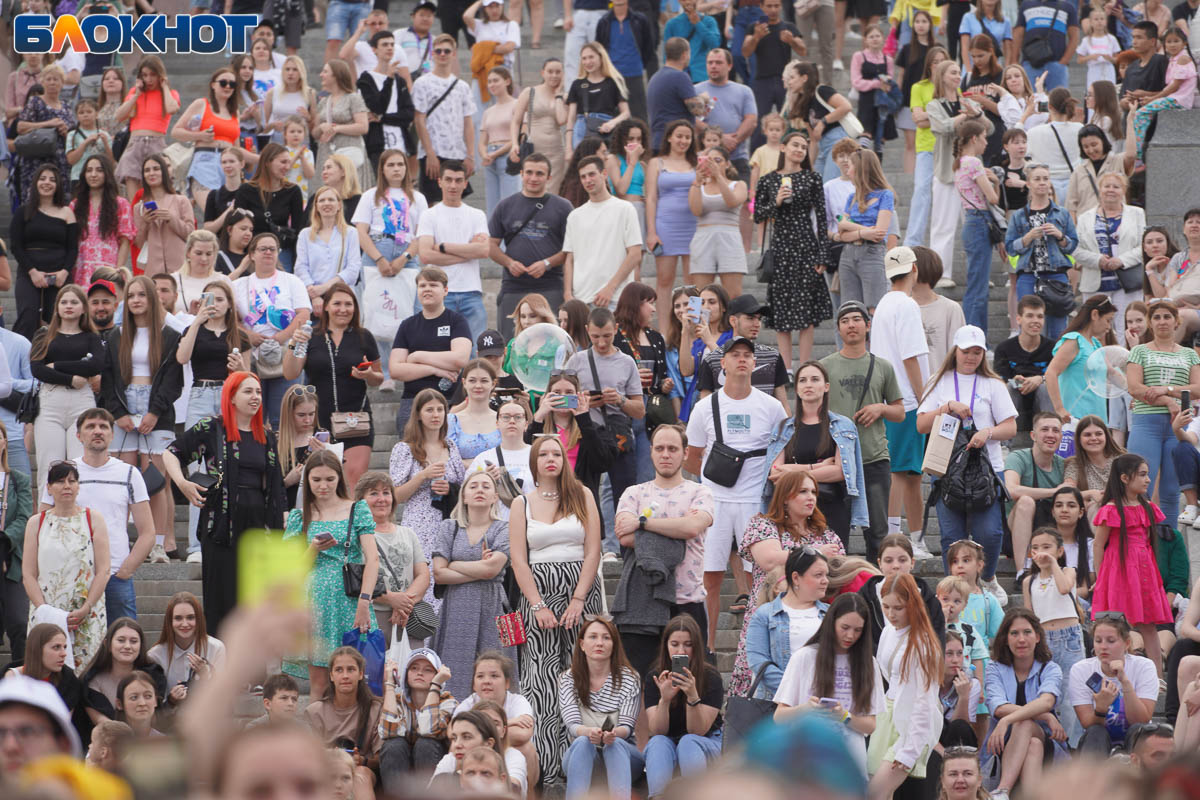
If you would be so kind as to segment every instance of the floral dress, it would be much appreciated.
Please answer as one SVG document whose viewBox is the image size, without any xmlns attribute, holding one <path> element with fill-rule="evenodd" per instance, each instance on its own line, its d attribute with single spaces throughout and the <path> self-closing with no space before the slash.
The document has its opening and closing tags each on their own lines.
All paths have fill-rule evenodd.
<svg viewBox="0 0 1200 800">
<path fill-rule="evenodd" d="M 311 605 L 312 627 L 308 663 L 291 660 L 285 662 L 284 671 L 296 677 L 308 678 L 306 666 L 328 667 L 330 653 L 342 644 L 342 635 L 353 628 L 358 600 L 347 596 L 344 590 L 342 567 L 345 563 L 365 563 L 360 541 L 361 536 L 374 535 L 376 526 L 370 510 L 364 500 L 353 504 L 349 520 L 322 520 L 309 522 L 306 539 L 310 544 L 317 535 L 327 533 L 333 536 L 337 545 L 318 552 L 308 579 L 308 595 Z M 292 509 L 286 522 L 285 539 L 302 536 L 303 514 L 301 509 Z M 371 630 L 378 630 L 374 614 L 369 614 Z M 348 536 L 350 540 L 349 552 L 346 547 Z"/>
<path fill-rule="evenodd" d="M 788 551 L 806 546 L 818 548 L 828 544 L 837 544 L 840 554 L 844 554 L 841 540 L 831 529 L 818 536 L 802 536 L 799 540 L 786 535 L 763 514 L 757 514 L 751 519 L 743 536 L 739 552 L 740 557 L 752 563 L 752 588 L 743 618 L 742 628 L 729 690 L 730 695 L 748 696 L 753 677 L 748 666 L 745 641 L 750 621 L 758 605 L 757 598 L 766 582 L 767 572 L 752 558 L 751 549 L 753 545 L 766 540 L 778 540 L 781 546 Z"/>
<path fill-rule="evenodd" d="M 432 481 L 425 480 L 403 507 L 402 524 L 415 530 L 428 564 L 431 560 L 439 529 L 444 518 L 442 511 L 432 505 L 433 497 L 431 489 Z M 395 445 L 390 456 L 389 473 L 394 486 L 402 485 L 424 468 L 423 464 L 416 462 L 407 443 L 401 441 Z M 448 454 L 445 479 L 452 484 L 462 484 L 465 474 L 465 469 L 455 442 L 447 441 Z M 441 601 L 433 598 L 433 575 L 424 599 L 434 605 L 435 610 L 440 610 Z"/>
<path fill-rule="evenodd" d="M 59 170 L 61 179 L 65 180 L 69 174 L 69 168 L 66 158 L 65 137 L 59 135 L 55 155 L 49 158 L 28 158 L 17 156 L 19 179 L 18 183 L 19 197 L 22 202 L 28 195 L 34 174 L 39 167 L 46 163 L 55 164 Z M 33 122 L 44 122 L 55 118 L 60 119 L 66 123 L 68 130 L 76 127 L 76 119 L 68 104 L 60 100 L 60 108 L 56 109 L 50 108 L 39 95 L 28 99 L 25 106 L 18 116 L 18 121 Z"/>
<path fill-rule="evenodd" d="M 124 239 L 132 243 L 136 233 L 129 201 L 123 197 L 118 197 L 117 230 L 115 236 L 103 237 L 100 232 L 100 203 L 90 203 L 86 226 L 79 242 L 79 252 L 72 279 L 74 283 L 83 286 L 89 286 L 93 272 L 100 266 L 118 266 L 117 261 L 121 240 Z M 74 210 L 77 201 L 72 200 L 70 206 Z"/>
<path fill-rule="evenodd" d="M 51 512 L 45 512 L 40 516 L 37 555 L 38 584 L 48 605 L 70 613 L 83 607 L 96 573 L 95 553 L 92 543 L 92 530 L 89 512 L 81 509 L 73 517 L 61 517 Z M 71 643 L 76 675 L 82 674 L 100 648 L 106 632 L 107 623 L 105 601 L 102 594 L 91 613 L 73 633 Z M 34 609 L 30 607 L 30 628 Z"/>
<path fill-rule="evenodd" d="M 367 161 L 364 137 L 341 134 L 336 134 L 330 141 L 319 143 L 315 164 L 322 165 L 336 151 L 342 152 L 351 148 L 358 148 L 361 152 L 361 162 L 357 167 L 360 189 L 364 191 L 375 186 L 375 170 Z M 354 122 L 353 115 L 360 112 L 364 113 L 368 112 L 365 102 L 358 91 L 335 98 L 327 96 L 319 101 L 317 123 L 331 122 L 336 125 L 347 125 Z M 312 180 L 312 188 L 318 188 L 322 185 L 319 171 Z"/>
<path fill-rule="evenodd" d="M 464 432 L 456 414 L 450 414 L 448 418 L 448 426 L 447 439 L 457 445 L 462 460 L 464 464 L 470 463 L 479 453 L 498 447 L 501 441 L 501 436 L 498 429 L 484 434 L 469 434 Z"/>
<path fill-rule="evenodd" d="M 824 277 L 813 268 L 819 264 L 828 268 L 830 261 L 825 224 L 814 224 L 814 220 L 826 220 L 823 186 L 819 176 L 809 169 L 786 175 L 774 172 L 760 178 L 756 190 L 754 212 L 755 223 L 774 219 L 769 249 L 775 256 L 775 273 L 768 285 L 767 303 L 771 308 L 770 328 L 779 331 L 794 331 L 817 325 L 832 317 L 832 303 Z M 784 176 L 791 179 L 793 194 L 792 201 L 777 207 L 775 200 Z"/>
</svg>

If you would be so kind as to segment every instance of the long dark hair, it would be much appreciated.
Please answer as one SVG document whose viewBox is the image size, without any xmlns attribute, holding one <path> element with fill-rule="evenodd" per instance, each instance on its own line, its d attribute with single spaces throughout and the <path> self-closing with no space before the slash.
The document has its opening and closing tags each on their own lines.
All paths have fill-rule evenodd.
<svg viewBox="0 0 1200 800">
<path fill-rule="evenodd" d="M 54 175 L 56 182 L 56 187 L 52 202 L 55 207 L 64 207 L 67 203 L 65 182 L 62 174 L 54 163 L 45 163 L 36 170 L 30 183 L 28 192 L 24 200 L 24 221 L 32 221 L 40 206 L 37 184 L 42 174 L 48 171 Z"/>
<path fill-rule="evenodd" d="M 408 445 L 415 463 L 422 464 L 426 462 L 424 426 L 420 418 L 420 411 L 427 404 L 433 402 L 440 402 L 444 408 L 445 414 L 439 432 L 439 439 L 445 444 L 448 430 L 449 407 L 444 395 L 436 389 L 422 389 L 414 399 L 409 419 L 403 431 L 402 441 Z"/>
<path fill-rule="evenodd" d="M 260 154 L 256 169 L 248 183 L 258 190 L 262 204 L 265 208 L 267 204 L 266 193 L 267 189 L 265 185 L 270 179 L 269 169 L 271 162 L 287 151 L 285 147 L 272 141 L 264 146 Z M 280 189 L 289 187 L 294 185 L 285 178 L 280 181 Z"/>
<path fill-rule="evenodd" d="M 928 48 L 934 46 L 937 40 L 934 34 L 934 26 L 930 12 L 922 9 L 915 9 L 911 15 L 909 23 L 915 22 L 917 15 L 924 15 L 931 28 L 926 35 L 930 41 L 929 45 L 920 42 L 914 30 L 909 46 L 906 62 L 904 66 L 906 70 L 911 70 L 918 66 L 918 62 L 924 60 L 918 56 L 920 47 Z"/>
<path fill-rule="evenodd" d="M 801 118 L 807 121 L 811 103 L 820 83 L 820 76 L 817 66 L 810 62 L 793 60 L 785 66 L 785 70 L 792 69 L 805 78 L 804 86 L 794 98 L 786 98 L 785 103 L 789 105 L 783 112 L 784 117 L 789 119 Z"/>
<path fill-rule="evenodd" d="M 359 749 L 363 748 L 371 722 L 371 707 L 376 698 L 372 693 L 367 683 L 364 657 L 353 647 L 343 646 L 334 650 L 329 657 L 329 667 L 331 671 L 336 659 L 343 657 L 349 657 L 355 662 L 360 672 L 360 679 L 357 684 L 355 698 L 358 716 L 358 723 L 355 742 Z M 334 684 L 330 681 L 322 698 L 332 704 L 335 692 Z"/>
<path fill-rule="evenodd" d="M 816 448 L 816 452 L 825 452 L 834 444 L 830 428 L 829 405 L 829 391 L 825 391 L 818 412 L 818 429 Z M 795 428 L 792 436 L 785 448 L 784 454 L 789 463 L 794 463 L 797 449 L 800 445 L 799 439 L 802 421 L 803 405 L 801 398 L 797 392 L 795 411 Z M 818 361 L 810 360 L 800 365 L 797 369 L 795 374 L 797 378 L 803 370 L 810 367 L 816 368 L 821 374 L 824 380 L 828 385 L 830 378 L 826 367 Z"/>
<path fill-rule="evenodd" d="M 597 154 L 602 146 L 606 145 L 600 136 L 587 136 L 578 143 L 564 172 L 559 194 L 570 202 L 574 207 L 578 207 L 589 200 L 587 194 L 583 189 L 578 174 L 580 162 L 585 158 Z M 649 139 L 643 145 L 649 146 Z"/>
<path fill-rule="evenodd" d="M 785 135 L 781 141 L 781 148 L 777 168 L 778 171 L 782 172 L 786 164 L 786 156 L 784 150 L 788 142 L 797 137 L 805 139 L 809 146 L 802 164 L 802 170 L 811 170 L 813 161 L 813 145 L 807 134 L 801 131 L 794 130 Z"/>
<path fill-rule="evenodd" d="M 668 642 L 672 634 L 683 631 L 691 638 L 692 653 L 689 659 L 688 668 L 695 680 L 697 693 L 700 697 L 704 696 L 707 683 L 707 664 L 704 651 L 704 641 L 698 623 L 690 614 L 680 614 L 670 619 L 663 631 L 660 640 L 658 655 L 650 674 L 655 675 L 671 667 L 671 657 L 668 647 Z M 675 699 L 676 703 L 684 697 L 680 692 Z"/>
<path fill-rule="evenodd" d="M 343 500 L 349 500 L 349 488 L 346 482 L 342 466 L 341 458 L 328 450 L 323 449 L 315 451 L 308 456 L 304 466 L 305 483 L 313 470 L 319 467 L 328 468 L 332 470 L 337 474 L 338 480 L 335 492 L 336 496 Z M 315 502 L 314 493 L 306 484 L 303 498 L 302 509 L 302 525 L 301 532 L 306 534 L 312 518 Z M 355 509 L 353 505 L 350 512 L 352 519 Z"/>
<path fill-rule="evenodd" d="M 992 641 L 991 656 L 993 660 L 1006 666 L 1012 667 L 1014 663 L 1012 653 L 1007 640 L 1012 625 L 1019 619 L 1024 619 L 1029 622 L 1038 638 L 1034 651 L 1034 661 L 1043 664 L 1052 660 L 1052 655 L 1046 640 L 1045 632 L 1037 616 L 1032 609 L 1021 607 L 1010 607 L 1005 614 L 996 635 Z"/>
<path fill-rule="evenodd" d="M 636 118 L 629 118 L 619 123 L 612 132 L 610 153 L 624 159 L 626 152 L 626 146 L 629 140 L 629 134 L 634 129 L 641 130 L 643 151 L 642 162 L 648 160 L 650 153 L 651 134 L 647 125 L 643 120 Z"/>
<path fill-rule="evenodd" d="M 621 292 L 614 315 L 618 327 L 625 335 L 631 347 L 638 345 L 636 339 L 643 332 L 643 327 L 638 318 L 641 305 L 647 300 L 655 300 L 657 295 L 655 289 L 639 282 L 634 281 L 627 284 Z"/>
<path fill-rule="evenodd" d="M 683 326 L 674 313 L 675 302 L 680 296 L 699 297 L 700 293 L 695 286 L 681 286 L 674 289 L 671 296 L 671 313 L 667 323 L 667 332 L 666 341 L 669 348 L 673 347 L 677 350 L 681 350 L 683 346 Z"/>
<path fill-rule="evenodd" d="M 153 161 L 159 164 L 162 176 L 161 189 L 166 194 L 176 194 L 175 186 L 175 182 L 171 166 L 167 159 L 160 153 L 152 153 L 145 158 L 140 166 L 139 179 L 144 182 L 144 173 L 146 162 Z M 148 189 L 144 194 L 144 200 L 149 199 L 151 195 Z"/>
<path fill-rule="evenodd" d="M 611 620 L 601 616 L 597 616 L 582 623 L 572 653 L 570 671 L 573 686 L 580 705 L 590 709 L 590 672 L 586 655 L 583 649 L 584 634 L 591 625 L 600 625 L 606 628 L 613 642 L 609 665 L 613 688 L 619 692 L 627 670 L 632 673 L 636 674 L 626 657 L 618 630 Z M 570 470 L 563 470 L 564 474 Z"/>
<path fill-rule="evenodd" d="M 1079 489 L 1071 486 L 1062 486 L 1055 491 L 1051 498 L 1052 505 L 1059 495 L 1070 494 L 1083 512 L 1076 523 L 1074 533 L 1076 543 L 1078 547 L 1078 559 L 1076 568 L 1077 586 L 1084 588 L 1090 585 L 1090 558 L 1092 534 L 1092 529 L 1087 517 L 1087 507 Z"/>
<path fill-rule="evenodd" d="M 566 312 L 567 320 L 566 331 L 579 349 L 586 349 L 590 347 L 590 338 L 587 331 L 589 308 L 584 302 L 576 298 L 564 302 L 559 310 Z"/>
<path fill-rule="evenodd" d="M 691 142 L 684 156 L 693 167 L 697 165 L 698 137 L 695 127 L 689 121 L 680 119 L 670 122 L 666 128 L 660 146 L 658 155 L 665 157 L 671 155 L 671 145 L 670 140 L 674 132 L 681 127 L 686 127 L 691 134 Z"/>
<path fill-rule="evenodd" d="M 91 161 L 99 161 L 105 179 L 101 189 L 101 202 L 99 212 L 99 232 L 102 237 L 116 237 L 118 230 L 119 190 L 115 175 L 115 164 L 104 154 L 93 154 L 84 160 L 80 180 L 76 183 L 73 201 L 76 218 L 82 228 L 86 228 L 90 212 L 90 204 L 91 190 L 84 177 Z"/>
<path fill-rule="evenodd" d="M 1079 490 L 1098 489 L 1103 487 L 1093 487 L 1088 485 L 1086 471 L 1089 461 L 1088 456 L 1078 444 L 1081 439 L 1081 435 L 1084 430 L 1091 427 L 1099 427 L 1104 430 L 1106 439 L 1103 454 L 1106 458 L 1113 459 L 1125 453 L 1125 449 L 1116 442 L 1111 431 L 1102 419 L 1095 415 L 1087 415 L 1080 419 L 1076 426 L 1075 435 L 1076 446 L 1075 453 L 1071 458 L 1069 463 L 1074 463 L 1076 470 L 1076 484 Z M 1080 501 L 1081 508 L 1086 506 Z"/>
<path fill-rule="evenodd" d="M 1081 333 L 1092 323 L 1092 312 L 1098 312 L 1100 316 L 1110 313 L 1116 314 L 1117 309 L 1110 297 L 1105 294 L 1096 294 L 1087 299 L 1077 310 L 1060 338 L 1072 333 Z M 1107 345 L 1116 343 L 1110 326 L 1109 333 L 1101 343 Z"/>
<path fill-rule="evenodd" d="M 1125 562 L 1128 536 L 1124 507 L 1126 490 L 1121 478 L 1134 476 L 1142 464 L 1146 463 L 1145 458 L 1133 453 L 1126 453 L 1113 460 L 1108 483 L 1100 500 L 1101 507 L 1110 503 L 1115 507 L 1120 522 L 1118 539 L 1119 543 L 1121 564 Z M 1148 523 L 1148 533 L 1152 550 L 1157 550 L 1157 540 L 1152 509 L 1148 500 L 1143 494 L 1136 499 L 1145 513 Z M 1094 558 L 1103 560 L 1104 553 L 1097 553 Z M 1106 542 L 1106 547 L 1112 546 Z"/>
<path fill-rule="evenodd" d="M 128 617 L 121 617 L 110 624 L 101 646 L 83 672 L 85 682 L 93 676 L 109 672 L 113 668 L 112 642 L 118 632 L 124 629 L 131 629 L 138 634 L 140 642 L 140 651 L 134 662 L 134 669 L 143 669 L 152 664 L 147 655 L 149 647 L 144 630 L 138 622 Z"/>
<path fill-rule="evenodd" d="M 857 593 L 852 592 L 838 596 L 827 611 L 817 631 L 805 645 L 817 649 L 812 691 L 819 697 L 832 697 L 835 692 L 836 663 L 838 640 L 835 627 L 838 619 L 850 613 L 858 614 L 864 621 L 862 632 L 855 644 L 850 647 L 847 653 L 850 669 L 854 713 L 866 714 L 870 708 L 875 682 L 874 646 L 869 622 L 871 618 L 868 603 Z"/>
</svg>

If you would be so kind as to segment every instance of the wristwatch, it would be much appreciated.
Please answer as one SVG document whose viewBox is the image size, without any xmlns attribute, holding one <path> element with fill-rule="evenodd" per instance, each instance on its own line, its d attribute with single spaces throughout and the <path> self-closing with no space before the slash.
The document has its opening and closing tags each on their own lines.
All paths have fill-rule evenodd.
<svg viewBox="0 0 1200 800">
<path fill-rule="evenodd" d="M 545 266 L 547 270 L 553 269 L 548 259 L 543 259 L 543 262 L 542 262 Z"/>
<path fill-rule="evenodd" d="M 359 600 L 364 601 L 370 602 L 371 596 L 367 593 L 364 592 L 359 594 Z"/>
<path fill-rule="evenodd" d="M 444 243 L 439 243 L 438 248 L 439 252 L 443 254 L 447 253 L 446 252 Z"/>
<path fill-rule="evenodd" d="M 647 530 L 645 526 L 648 518 L 643 515 L 639 517 L 639 521 L 638 530 L 644 531 Z"/>
</svg>

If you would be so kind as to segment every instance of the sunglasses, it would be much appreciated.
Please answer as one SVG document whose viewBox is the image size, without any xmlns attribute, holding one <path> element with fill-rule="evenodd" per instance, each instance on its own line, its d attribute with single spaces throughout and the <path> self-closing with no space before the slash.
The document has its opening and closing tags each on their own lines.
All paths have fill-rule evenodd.
<svg viewBox="0 0 1200 800">
<path fill-rule="evenodd" d="M 449 55 L 453 53 L 453 49 L 449 48 L 435 48 L 432 52 L 436 55 Z"/>
<path fill-rule="evenodd" d="M 297 397 L 303 397 L 307 395 L 316 395 L 316 387 L 312 385 L 296 385 L 290 388 L 290 392 Z"/>
<path fill-rule="evenodd" d="M 571 369 L 557 369 L 550 372 L 550 380 L 553 381 L 563 377 L 578 377 L 578 371 Z"/>
<path fill-rule="evenodd" d="M 583 620 L 588 623 L 596 621 L 612 622 L 613 619 L 611 615 L 606 613 L 600 613 L 596 614 L 583 614 Z"/>
<path fill-rule="evenodd" d="M 1116 611 L 1105 611 L 1103 612 L 1094 613 L 1093 618 L 1093 622 L 1099 622 L 1103 621 L 1118 622 L 1128 624 L 1126 617 L 1122 612 Z"/>
<path fill-rule="evenodd" d="M 978 753 L 978 747 L 963 745 L 949 747 L 944 749 L 943 756 L 943 760 L 948 760 L 953 758 L 968 757 L 975 757 Z"/>
<path fill-rule="evenodd" d="M 237 85 L 235 80 L 220 79 L 216 81 L 218 86 L 222 88 L 231 89 L 236 88 Z"/>
</svg>

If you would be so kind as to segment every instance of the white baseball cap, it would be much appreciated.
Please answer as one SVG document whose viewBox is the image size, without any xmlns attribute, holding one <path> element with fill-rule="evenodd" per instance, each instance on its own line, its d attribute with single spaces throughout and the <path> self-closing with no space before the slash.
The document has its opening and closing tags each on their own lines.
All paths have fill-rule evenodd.
<svg viewBox="0 0 1200 800">
<path fill-rule="evenodd" d="M 986 334 L 979 327 L 971 325 L 965 325 L 957 330 L 954 337 L 954 345 L 960 349 L 968 349 L 973 347 L 977 347 L 987 350 Z"/>
<path fill-rule="evenodd" d="M 915 253 L 912 249 L 906 246 L 897 246 L 888 251 L 885 257 L 885 275 L 890 280 L 896 277 L 907 275 L 912 272 L 917 260 Z"/>
<path fill-rule="evenodd" d="M 16 675 L 0 680 L 0 707 L 12 704 L 18 704 L 42 710 L 49 715 L 58 728 L 60 733 L 70 742 L 70 755 L 76 758 L 82 758 L 83 752 L 80 737 L 71 721 L 69 710 L 55 688 L 50 683 L 33 679 L 22 675 Z"/>
</svg>

